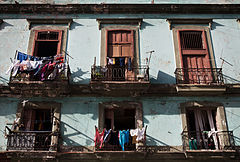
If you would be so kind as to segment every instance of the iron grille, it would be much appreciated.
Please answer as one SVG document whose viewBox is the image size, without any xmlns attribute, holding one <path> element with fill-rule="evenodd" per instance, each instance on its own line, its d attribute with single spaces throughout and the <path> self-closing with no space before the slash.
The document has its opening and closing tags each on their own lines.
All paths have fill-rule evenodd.
<svg viewBox="0 0 240 162">
<path fill-rule="evenodd" d="M 203 48 L 202 31 L 181 31 L 180 34 L 181 49 L 186 50 L 198 50 L 203 49 Z"/>
</svg>

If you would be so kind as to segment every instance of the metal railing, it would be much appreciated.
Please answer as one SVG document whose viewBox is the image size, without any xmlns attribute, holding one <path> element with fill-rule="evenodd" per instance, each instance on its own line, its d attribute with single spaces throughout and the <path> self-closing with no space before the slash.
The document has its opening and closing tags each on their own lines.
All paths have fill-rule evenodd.
<svg viewBox="0 0 240 162">
<path fill-rule="evenodd" d="M 175 70 L 176 82 L 178 84 L 213 84 L 211 83 L 219 84 L 223 84 L 223 79 L 222 68 L 178 68 Z"/>
<path fill-rule="evenodd" d="M 18 131 L 16 132 L 12 131 L 11 130 L 7 136 L 7 150 L 46 150 L 46 152 L 50 148 L 52 132 L 50 131 Z"/>
<path fill-rule="evenodd" d="M 145 81 L 149 81 L 149 67 L 147 66 L 141 66 L 129 69 L 124 67 L 108 66 L 104 67 L 100 66 L 92 66 L 91 69 L 91 81 L 140 81 L 138 82 Z"/>
<path fill-rule="evenodd" d="M 211 133 L 210 131 L 204 131 L 200 132 L 196 131 L 183 131 L 181 135 L 182 135 L 183 149 L 184 151 L 189 150 L 204 150 L 202 149 L 209 150 L 235 150 L 235 143 L 233 133 L 233 131 L 216 131 L 215 133 Z M 209 132 L 210 133 L 210 137 L 209 134 Z M 216 143 L 217 145 L 217 146 L 215 145 Z M 215 142 L 213 141 L 216 140 Z"/>
</svg>

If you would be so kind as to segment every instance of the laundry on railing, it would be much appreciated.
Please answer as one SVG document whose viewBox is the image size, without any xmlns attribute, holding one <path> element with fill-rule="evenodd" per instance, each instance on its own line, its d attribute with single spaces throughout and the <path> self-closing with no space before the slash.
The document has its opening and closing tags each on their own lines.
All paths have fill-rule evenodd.
<svg viewBox="0 0 240 162">
<path fill-rule="evenodd" d="M 17 51 L 16 54 L 15 58 L 12 62 L 9 68 L 6 73 L 6 74 L 10 74 L 11 71 L 11 77 L 16 77 L 20 79 L 22 79 L 21 73 L 22 74 L 26 74 L 30 81 L 31 80 L 42 80 L 40 81 L 49 80 L 54 80 L 58 74 L 59 74 L 67 68 L 67 66 L 65 60 L 65 55 L 61 54 L 58 54 L 54 56 L 46 57 L 38 57 L 25 54 L 21 52 Z"/>
<path fill-rule="evenodd" d="M 140 128 L 128 130 L 113 130 L 111 129 L 107 130 L 104 128 L 101 134 L 96 126 L 95 127 L 96 132 L 94 140 L 95 142 L 95 147 L 100 149 L 114 146 L 114 147 L 122 150 L 123 151 L 127 150 L 124 148 L 128 147 L 133 146 L 135 145 L 132 145 L 140 142 L 143 143 L 145 142 L 146 132 L 146 128 L 148 127 L 144 128 L 140 129 Z"/>
</svg>

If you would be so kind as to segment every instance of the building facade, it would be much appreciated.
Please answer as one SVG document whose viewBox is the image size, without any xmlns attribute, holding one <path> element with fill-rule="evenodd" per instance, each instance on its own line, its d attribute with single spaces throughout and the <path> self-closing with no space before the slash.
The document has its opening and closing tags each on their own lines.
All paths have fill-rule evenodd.
<svg viewBox="0 0 240 162">
<path fill-rule="evenodd" d="M 106 1 L 100 0 L 91 1 L 61 0 L 31 1 L 27 0 L 9 1 L 0 1 L 0 104 L 0 137 L 0 161 L 27 161 L 31 160 L 44 161 L 146 161 L 239 161 L 240 129 L 240 69 L 238 65 L 240 58 L 238 54 L 240 50 L 240 3 L 236 0 L 229 1 L 213 0 L 209 1 L 157 0 Z M 142 138 L 135 141 L 133 136 L 129 135 L 129 143 L 121 144 L 121 134 L 123 130 L 137 130 Z M 111 129 L 110 135 L 101 137 L 101 131 Z"/>
</svg>

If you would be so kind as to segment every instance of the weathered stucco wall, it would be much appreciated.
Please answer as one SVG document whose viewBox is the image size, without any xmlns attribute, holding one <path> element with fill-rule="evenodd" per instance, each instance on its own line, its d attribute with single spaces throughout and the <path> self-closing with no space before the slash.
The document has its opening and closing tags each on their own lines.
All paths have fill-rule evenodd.
<svg viewBox="0 0 240 162">
<path fill-rule="evenodd" d="M 240 126 L 239 122 L 240 110 L 240 99 L 236 97 L 228 98 L 229 97 L 224 98 L 216 97 L 209 98 L 201 97 L 202 98 L 189 97 L 185 98 L 181 97 L 163 97 L 141 98 L 110 98 L 80 97 L 70 98 L 54 99 L 54 101 L 62 104 L 61 111 L 61 137 L 63 142 L 62 144 L 66 146 L 94 146 L 94 139 L 95 131 L 94 126 L 98 126 L 98 113 L 99 103 L 110 101 L 134 101 L 141 102 L 143 107 L 143 119 L 144 125 L 148 125 L 147 132 L 147 145 L 158 146 L 181 146 L 182 142 L 181 138 L 182 126 L 182 122 L 180 110 L 180 104 L 189 101 L 208 101 L 215 102 L 220 101 L 224 104 L 229 132 L 233 129 L 235 138 L 236 144 L 240 146 Z M 4 137 L 4 128 L 7 123 L 11 123 L 14 121 L 17 108 L 18 101 L 14 99 L 1 99 L 0 120 L 0 128 L 1 132 L 0 145 L 0 150 L 5 150 L 6 140 Z M 29 101 L 46 101 L 48 100 L 34 98 Z"/>
<path fill-rule="evenodd" d="M 13 123 L 13 122 L 16 117 L 17 106 L 18 102 L 14 99 L 0 98 L 0 130 L 0 151 L 6 150 L 7 141 L 5 137 L 5 131 L 4 133 L 5 127 L 9 123 Z M 8 125 L 9 128 L 11 128 L 11 125 Z"/>
<path fill-rule="evenodd" d="M 156 51 L 152 55 L 150 66 L 150 78 L 152 83 L 162 83 L 175 84 L 175 77 L 174 73 L 176 66 L 172 32 L 169 28 L 169 24 L 166 21 L 167 18 L 199 18 L 199 15 L 174 15 L 110 15 L 112 16 L 106 15 L 99 16 L 93 15 L 76 15 L 75 18 L 70 30 L 69 30 L 67 42 L 67 50 L 74 59 L 70 59 L 70 67 L 72 75 L 72 79 L 73 83 L 88 84 L 90 79 L 91 67 L 95 56 L 97 59 L 97 64 L 100 64 L 100 56 L 101 32 L 98 28 L 98 24 L 95 18 L 143 17 L 143 23 L 139 33 L 140 57 L 140 62 L 145 63 L 145 58 L 150 56 L 146 52 L 152 50 Z M 225 77 L 225 83 L 239 83 L 240 79 L 239 68 L 239 57 L 236 53 L 240 50 L 240 24 L 236 21 L 238 16 L 239 15 L 201 15 L 201 18 L 213 18 L 211 34 L 214 54 L 217 67 L 222 67 Z M 6 18 L 13 18 L 13 15 L 0 15 L 0 17 L 4 18 L 4 22 L 1 26 L 0 35 L 0 55 L 2 59 L 0 61 L 0 83 L 8 84 L 9 76 L 5 74 L 10 64 L 10 57 L 13 58 L 16 50 L 27 52 L 30 31 L 28 29 L 28 24 L 26 20 L 22 19 L 5 19 Z M 222 61 L 220 58 L 224 59 L 232 65 L 225 62 L 222 65 Z M 18 18 L 25 17 L 22 15 L 17 15 Z M 30 16 L 35 18 L 40 16 Z"/>
</svg>

